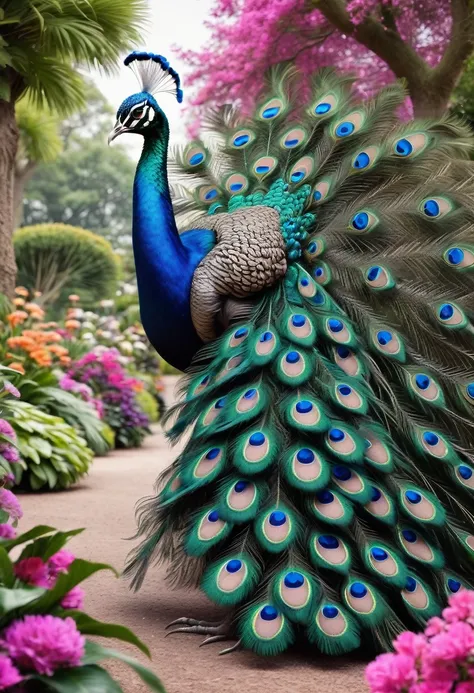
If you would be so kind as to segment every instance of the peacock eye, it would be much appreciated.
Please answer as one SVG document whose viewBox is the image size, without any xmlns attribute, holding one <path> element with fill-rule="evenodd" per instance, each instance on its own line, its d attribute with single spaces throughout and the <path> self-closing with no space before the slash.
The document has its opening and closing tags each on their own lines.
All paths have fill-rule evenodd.
<svg viewBox="0 0 474 693">
<path fill-rule="evenodd" d="M 134 117 L 139 119 L 143 117 L 144 113 L 144 109 L 134 110 L 133 115 Z"/>
</svg>

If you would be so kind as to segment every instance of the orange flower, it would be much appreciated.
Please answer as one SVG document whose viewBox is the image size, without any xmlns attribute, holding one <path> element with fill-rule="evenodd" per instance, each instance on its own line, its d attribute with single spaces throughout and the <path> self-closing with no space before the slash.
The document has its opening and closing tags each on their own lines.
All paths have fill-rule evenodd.
<svg viewBox="0 0 474 693">
<path fill-rule="evenodd" d="M 39 305 L 35 303 L 29 302 L 30 303 L 26 303 L 25 308 L 30 314 L 33 318 L 41 319 L 44 318 L 45 312 Z"/>
<path fill-rule="evenodd" d="M 34 294 L 35 297 L 37 298 L 42 296 L 42 292 L 40 291 L 35 291 Z"/>
<path fill-rule="evenodd" d="M 7 340 L 7 345 L 12 349 L 16 348 L 20 348 L 26 350 L 36 347 L 36 341 L 30 337 L 22 335 L 17 337 L 12 337 Z"/>
<path fill-rule="evenodd" d="M 72 294 L 68 297 L 71 302 L 76 302 L 80 300 L 80 296 L 76 294 Z"/>
<path fill-rule="evenodd" d="M 136 392 L 142 392 L 144 389 L 144 383 L 140 381 L 135 381 L 132 385 L 132 389 Z"/>
<path fill-rule="evenodd" d="M 70 365 L 72 360 L 69 356 L 62 356 L 60 359 L 61 366 L 62 365 Z"/>
<path fill-rule="evenodd" d="M 25 370 L 22 364 L 18 362 L 14 362 L 10 364 L 9 363 L 9 367 L 15 370 L 24 375 L 25 374 Z"/>
<path fill-rule="evenodd" d="M 65 327 L 68 329 L 75 330 L 73 329 L 78 329 L 81 327 L 81 323 L 77 320 L 73 319 L 70 319 L 65 321 Z"/>
<path fill-rule="evenodd" d="M 19 296 L 27 297 L 29 293 L 28 289 L 24 288 L 26 287 L 19 286 L 15 288 L 15 293 Z"/>
<path fill-rule="evenodd" d="M 23 323 L 28 317 L 28 313 L 19 310 L 11 313 L 7 315 L 7 319 L 11 326 L 14 327 Z"/>
<path fill-rule="evenodd" d="M 46 367 L 52 365 L 52 360 L 50 355 L 48 351 L 44 348 L 40 348 L 30 352 L 30 356 L 38 365 Z"/>
<path fill-rule="evenodd" d="M 54 344 L 48 347 L 49 352 L 59 357 L 63 357 L 68 355 L 68 349 L 62 346 L 55 344 Z"/>
<path fill-rule="evenodd" d="M 20 297 L 18 297 L 13 300 L 14 305 L 18 307 L 20 306 L 24 306 L 25 302 L 25 299 Z"/>
</svg>

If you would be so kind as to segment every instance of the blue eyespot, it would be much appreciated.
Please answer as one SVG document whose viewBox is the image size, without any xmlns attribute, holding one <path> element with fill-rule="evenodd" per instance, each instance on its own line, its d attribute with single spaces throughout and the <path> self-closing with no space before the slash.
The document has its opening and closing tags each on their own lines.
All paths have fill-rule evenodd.
<svg viewBox="0 0 474 693">
<path fill-rule="evenodd" d="M 208 521 L 213 522 L 215 522 L 219 520 L 219 515 L 217 510 L 212 510 L 208 515 Z"/>
<path fill-rule="evenodd" d="M 410 490 L 405 491 L 405 496 L 408 502 L 412 504 L 416 504 L 420 503 L 422 499 L 422 495 L 416 491 Z"/>
<path fill-rule="evenodd" d="M 345 432 L 340 429 L 336 428 L 332 428 L 329 433 L 329 437 L 332 442 L 339 442 L 343 441 L 345 437 Z"/>
<path fill-rule="evenodd" d="M 337 347 L 336 351 L 338 355 L 341 359 L 345 359 L 349 357 L 351 355 L 351 351 L 346 347 L 341 345 Z"/>
<path fill-rule="evenodd" d="M 249 441 L 250 445 L 255 446 L 260 446 L 264 444 L 266 439 L 264 434 L 261 432 L 256 432 L 250 436 Z"/>
<path fill-rule="evenodd" d="M 206 459 L 211 460 L 215 459 L 219 455 L 221 451 L 220 448 L 213 448 L 207 453 L 206 458 Z"/>
<path fill-rule="evenodd" d="M 417 374 L 415 378 L 415 381 L 418 388 L 422 390 L 426 390 L 430 385 L 431 381 L 429 377 L 424 374 Z"/>
<path fill-rule="evenodd" d="M 275 620 L 278 616 L 278 612 L 273 606 L 267 605 L 260 611 L 260 615 L 263 620 L 270 621 Z"/>
<path fill-rule="evenodd" d="M 393 338 L 393 334 L 388 331 L 384 330 L 377 332 L 377 340 L 380 345 L 383 346 L 387 345 Z"/>
<path fill-rule="evenodd" d="M 467 480 L 471 478 L 473 474 L 473 472 L 471 468 L 465 465 L 460 465 L 458 468 L 460 474 L 463 479 Z"/>
<path fill-rule="evenodd" d="M 308 278 L 305 277 L 301 279 L 300 284 L 301 286 L 305 287 L 309 285 L 309 281 Z"/>
<path fill-rule="evenodd" d="M 388 553 L 383 549 L 379 547 L 373 547 L 370 552 L 372 557 L 377 561 L 383 561 L 387 559 L 388 557 Z"/>
<path fill-rule="evenodd" d="M 316 495 L 317 498 L 320 503 L 325 504 L 329 504 L 333 502 L 334 500 L 334 496 L 332 492 L 326 489 L 325 490 L 319 491 Z"/>
<path fill-rule="evenodd" d="M 455 247 L 449 250 L 447 254 L 448 259 L 449 263 L 456 266 L 460 264 L 464 260 L 465 254 L 461 248 Z"/>
<path fill-rule="evenodd" d="M 207 375 L 200 381 L 200 385 L 206 385 L 209 381 L 211 376 Z"/>
<path fill-rule="evenodd" d="M 349 396 L 352 392 L 352 388 L 347 385 L 339 385 L 338 388 L 339 393 L 344 396 Z"/>
<path fill-rule="evenodd" d="M 330 535 L 322 535 L 318 537 L 318 542 L 323 548 L 328 549 L 337 549 L 340 544 L 339 540 L 334 536 Z"/>
<path fill-rule="evenodd" d="M 367 272 L 367 279 L 370 281 L 375 281 L 379 278 L 382 271 L 382 268 L 379 266 L 372 266 Z"/>
<path fill-rule="evenodd" d="M 315 109 L 315 113 L 318 115 L 321 115 L 326 113 L 330 111 L 332 107 L 330 103 L 324 102 L 322 102 L 317 105 Z"/>
<path fill-rule="evenodd" d="M 249 142 L 250 136 L 246 134 L 242 134 L 235 138 L 233 142 L 234 146 L 239 147 L 243 146 Z"/>
<path fill-rule="evenodd" d="M 337 617 L 339 613 L 339 610 L 334 606 L 324 606 L 322 610 L 323 615 L 325 618 L 332 619 Z"/>
<path fill-rule="evenodd" d="M 273 335 L 271 332 L 267 331 L 261 335 L 261 336 L 259 340 L 261 342 L 265 342 L 270 341 L 273 339 Z"/>
<path fill-rule="evenodd" d="M 357 230 L 362 230 L 366 229 L 369 223 L 369 215 L 365 212 L 359 212 L 353 217 L 352 222 L 352 226 Z"/>
<path fill-rule="evenodd" d="M 296 572 L 289 572 L 284 579 L 284 583 L 286 587 L 291 588 L 299 588 L 304 584 L 305 580 L 304 576 L 300 573 Z"/>
<path fill-rule="evenodd" d="M 440 440 L 438 435 L 431 431 L 425 431 L 423 434 L 423 439 L 426 444 L 430 446 L 435 446 L 439 443 L 439 439 Z"/>
<path fill-rule="evenodd" d="M 280 108 L 278 107 L 272 107 L 265 109 L 262 114 L 262 117 L 266 119 L 270 119 L 274 117 L 279 114 Z"/>
<path fill-rule="evenodd" d="M 288 363 L 292 364 L 297 363 L 300 359 L 301 358 L 299 353 L 295 351 L 292 351 L 287 354 L 285 359 Z"/>
<path fill-rule="evenodd" d="M 215 189 L 211 189 L 213 190 L 208 191 L 205 196 L 205 200 L 209 201 L 210 200 L 214 199 L 218 195 L 218 191 Z"/>
<path fill-rule="evenodd" d="M 321 277 L 324 273 L 324 272 L 323 268 L 319 267 L 318 267 L 315 272 L 315 276 L 317 277 Z"/>
<path fill-rule="evenodd" d="M 435 199 L 430 199 L 425 202 L 423 208 L 424 214 L 429 217 L 433 218 L 439 216 L 440 208 L 438 203 Z"/>
<path fill-rule="evenodd" d="M 296 411 L 299 413 L 304 414 L 308 413 L 313 409 L 313 405 L 310 401 L 306 400 L 302 400 L 296 403 Z"/>
<path fill-rule="evenodd" d="M 284 144 L 285 144 L 286 147 L 291 148 L 295 146 L 299 143 L 299 139 L 287 139 Z"/>
<path fill-rule="evenodd" d="M 466 391 L 468 395 L 471 399 L 474 399 L 474 383 L 467 384 Z"/>
<path fill-rule="evenodd" d="M 370 163 L 370 158 L 368 154 L 364 152 L 361 152 L 357 157 L 353 163 L 353 167 L 357 169 L 363 169 L 367 167 Z"/>
<path fill-rule="evenodd" d="M 247 390 L 244 395 L 244 398 L 247 399 L 251 399 L 256 395 L 257 391 L 257 390 L 253 388 L 248 390 Z"/>
<path fill-rule="evenodd" d="M 248 333 L 248 329 L 246 328 L 239 328 L 234 334 L 234 338 L 239 339 L 247 335 Z"/>
<path fill-rule="evenodd" d="M 328 322 L 329 328 L 331 332 L 336 333 L 337 333 L 343 330 L 344 326 L 344 325 L 341 320 L 336 319 L 332 318 L 328 320 Z"/>
<path fill-rule="evenodd" d="M 242 563 L 240 560 L 236 559 L 232 559 L 226 564 L 226 568 L 227 572 L 232 573 L 238 572 L 241 568 L 242 567 Z"/>
<path fill-rule="evenodd" d="M 291 174 L 291 178 L 292 182 L 300 182 L 305 176 L 305 172 L 303 171 L 297 171 Z"/>
<path fill-rule="evenodd" d="M 220 409 L 224 407 L 225 406 L 226 398 L 222 397 L 224 398 L 220 398 L 214 405 L 216 409 Z"/>
<path fill-rule="evenodd" d="M 242 189 L 243 188 L 243 184 L 239 182 L 235 182 L 237 183 L 233 183 L 230 185 L 230 189 L 232 192 L 236 192 Z"/>
<path fill-rule="evenodd" d="M 395 150 L 398 155 L 404 157 L 408 156 L 412 153 L 413 149 L 413 145 L 405 138 L 401 138 L 403 139 L 398 140 L 395 146 Z"/>
<path fill-rule="evenodd" d="M 461 583 L 458 581 L 452 578 L 448 578 L 447 583 L 448 588 L 450 592 L 454 593 L 458 592 L 461 587 Z"/>
<path fill-rule="evenodd" d="M 286 523 L 286 515 L 284 512 L 280 511 L 275 511 L 270 514 L 269 521 L 269 523 L 273 526 L 281 526 Z"/>
<path fill-rule="evenodd" d="M 189 163 L 191 166 L 197 165 L 203 161 L 205 156 L 201 153 L 196 153 L 190 158 Z"/>
<path fill-rule="evenodd" d="M 355 127 L 353 123 L 348 121 L 342 122 L 344 123 L 339 124 L 337 128 L 336 129 L 336 135 L 339 137 L 345 137 L 353 133 L 355 129 Z"/>
<path fill-rule="evenodd" d="M 360 582 L 354 582 L 350 587 L 350 595 L 357 599 L 365 597 L 368 591 L 364 584 Z"/>
<path fill-rule="evenodd" d="M 237 493 L 241 493 L 241 492 L 245 491 L 248 486 L 248 482 L 241 480 L 235 484 L 234 489 Z"/>
<path fill-rule="evenodd" d="M 342 481 L 346 481 L 350 479 L 352 475 L 351 471 L 348 468 L 341 465 L 340 465 L 333 467 L 333 476 Z"/>
<path fill-rule="evenodd" d="M 406 580 L 405 587 L 406 590 L 410 592 L 414 592 L 416 590 L 417 584 L 416 580 L 412 577 L 408 576 Z"/>
<path fill-rule="evenodd" d="M 317 190 L 313 193 L 313 197 L 315 201 L 317 201 L 321 200 L 322 196 L 322 193 L 318 190 Z"/>
<path fill-rule="evenodd" d="M 402 534 L 405 540 L 410 543 L 415 543 L 417 540 L 417 535 L 413 530 L 405 529 L 407 530 L 402 530 Z"/>
<path fill-rule="evenodd" d="M 301 448 L 298 452 L 296 456 L 298 461 L 299 462 L 303 464 L 309 464 L 313 462 L 315 458 L 315 456 L 312 450 L 305 448 Z"/>
<path fill-rule="evenodd" d="M 443 304 L 439 310 L 439 315 L 440 319 L 445 321 L 451 319 L 454 313 L 454 308 L 451 304 L 447 303 Z"/>
<path fill-rule="evenodd" d="M 255 168 L 257 174 L 262 174 L 268 172 L 270 169 L 270 167 L 266 165 L 259 165 L 261 166 L 257 166 L 256 169 Z"/>
<path fill-rule="evenodd" d="M 294 327 L 301 327 L 305 325 L 306 321 L 306 319 L 304 315 L 298 314 L 296 314 L 292 316 L 292 323 Z"/>
<path fill-rule="evenodd" d="M 372 487 L 371 490 L 371 501 L 374 502 L 378 501 L 382 496 L 382 494 L 380 490 L 375 487 Z"/>
<path fill-rule="evenodd" d="M 308 246 L 307 251 L 312 254 L 313 253 L 315 252 L 317 248 L 317 244 L 315 242 L 311 242 Z"/>
</svg>

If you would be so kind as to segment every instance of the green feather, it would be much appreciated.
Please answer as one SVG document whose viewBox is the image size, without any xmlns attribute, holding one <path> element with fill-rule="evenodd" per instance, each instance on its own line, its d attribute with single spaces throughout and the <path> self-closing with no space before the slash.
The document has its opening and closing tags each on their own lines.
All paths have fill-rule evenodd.
<svg viewBox="0 0 474 693">
<path fill-rule="evenodd" d="M 360 646 L 361 639 L 360 634 L 360 626 L 347 610 L 342 608 L 341 605 L 333 603 L 329 601 L 323 601 L 318 607 L 310 621 L 307 632 L 309 641 L 315 644 L 320 651 L 324 654 L 335 656 L 345 654 L 354 650 Z"/>
<path fill-rule="evenodd" d="M 330 477 L 330 466 L 323 456 L 315 449 L 306 445 L 301 443 L 292 446 L 285 454 L 282 460 L 282 471 L 289 484 L 295 488 L 307 492 L 318 491 L 326 486 Z"/>
<path fill-rule="evenodd" d="M 202 512 L 195 514 L 191 519 L 184 543 L 186 553 L 191 556 L 202 556 L 212 547 L 225 540 L 232 530 L 232 524 L 223 520 L 213 506 Z"/>
<path fill-rule="evenodd" d="M 295 387 L 301 385 L 310 379 L 314 368 L 314 364 L 311 352 L 305 350 L 301 348 L 295 349 L 293 346 L 280 352 L 277 357 L 275 363 L 275 375 L 278 380 L 284 384 Z"/>
<path fill-rule="evenodd" d="M 223 484 L 216 501 L 219 514 L 222 519 L 232 523 L 245 523 L 255 518 L 264 496 L 265 491 L 264 487 L 261 483 L 247 480 L 236 477 L 229 480 Z"/>
<path fill-rule="evenodd" d="M 288 567 L 278 572 L 273 579 L 273 586 L 272 590 L 273 602 L 278 609 L 287 617 L 292 621 L 299 623 L 307 623 L 314 608 L 314 602 L 319 596 L 319 587 L 318 583 L 314 581 L 310 573 L 297 565 L 292 567 Z"/>
<path fill-rule="evenodd" d="M 405 606 L 410 614 L 420 625 L 424 626 L 428 619 L 440 613 L 440 604 L 433 591 L 426 583 L 418 578 L 418 576 L 412 574 L 407 577 L 407 583 L 401 591 L 401 595 Z"/>
<path fill-rule="evenodd" d="M 316 493 L 315 497 L 307 501 L 309 511 L 313 513 L 317 519 L 331 524 L 337 526 L 348 526 L 352 520 L 354 512 L 354 508 L 351 502 L 335 490 L 324 489 Z"/>
<path fill-rule="evenodd" d="M 397 539 L 402 550 L 411 558 L 427 566 L 430 566 L 435 569 L 441 569 L 444 565 L 444 556 L 437 546 L 427 540 L 419 530 L 404 524 L 397 526 Z"/>
<path fill-rule="evenodd" d="M 210 600 L 222 606 L 235 605 L 248 597 L 258 584 L 261 574 L 260 568 L 248 554 L 241 553 L 230 555 L 209 565 L 203 575 L 201 583 L 201 587 Z"/>
<path fill-rule="evenodd" d="M 279 453 L 279 447 L 281 443 L 280 438 L 276 430 L 269 425 L 255 425 L 236 439 L 233 454 L 233 464 L 241 473 L 250 475 L 257 474 L 274 464 Z"/>
<path fill-rule="evenodd" d="M 282 653 L 294 642 L 295 634 L 290 621 L 274 605 L 269 602 L 262 601 L 249 607 L 239 620 L 238 629 L 242 646 L 260 655 L 276 655 Z"/>
<path fill-rule="evenodd" d="M 399 489 L 400 507 L 403 512 L 410 518 L 422 524 L 426 524 L 438 527 L 443 525 L 446 518 L 446 514 L 442 505 L 433 494 L 418 487 L 412 484 L 402 484 Z"/>
<path fill-rule="evenodd" d="M 315 566 L 335 571 L 344 575 L 348 574 L 351 568 L 352 558 L 352 553 L 348 543 L 339 536 L 328 534 L 319 531 L 311 535 L 309 546 L 310 557 L 312 562 Z"/>
<path fill-rule="evenodd" d="M 388 584 L 392 584 L 401 588 L 405 587 L 408 572 L 405 564 L 398 552 L 385 543 L 378 541 L 372 541 L 367 544 L 363 551 L 363 560 L 368 570 L 377 577 Z"/>
<path fill-rule="evenodd" d="M 299 522 L 297 513 L 285 506 L 281 504 L 274 507 L 268 508 L 259 514 L 255 521 L 254 529 L 257 540 L 262 547 L 271 553 L 277 553 L 281 552 L 290 546 L 296 539 L 300 532 Z"/>
<path fill-rule="evenodd" d="M 359 580 L 351 577 L 346 583 L 343 589 L 343 596 L 346 606 L 365 627 L 374 627 L 384 620 L 387 612 L 387 605 L 385 601 L 378 590 L 365 580 Z"/>
</svg>

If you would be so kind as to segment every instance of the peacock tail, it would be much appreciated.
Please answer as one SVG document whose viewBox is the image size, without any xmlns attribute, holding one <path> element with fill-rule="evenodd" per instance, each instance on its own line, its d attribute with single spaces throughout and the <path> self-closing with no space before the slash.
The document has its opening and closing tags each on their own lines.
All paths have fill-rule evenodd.
<svg viewBox="0 0 474 693">
<path fill-rule="evenodd" d="M 283 279 L 253 297 L 250 311 L 199 352 L 182 383 L 182 399 L 169 415 L 171 442 L 187 437 L 181 453 L 160 479 L 158 495 L 141 503 L 138 532 L 145 537 L 130 559 L 127 571 L 138 588 L 151 561 L 168 560 L 170 581 L 182 585 L 199 585 L 210 599 L 231 609 L 242 645 L 261 654 L 277 654 L 303 636 L 323 653 L 340 654 L 372 642 L 377 649 L 388 648 L 396 633 L 419 625 L 439 613 L 451 593 L 473 585 L 474 517 L 471 509 L 474 484 L 474 336 L 474 168 L 468 157 L 473 143 L 468 127 L 450 116 L 400 123 L 395 113 L 406 95 L 398 84 L 387 88 L 371 101 L 359 104 L 352 95 L 350 82 L 327 70 L 315 76 L 311 98 L 303 100 L 290 69 L 273 71 L 253 117 L 245 118 L 232 106 L 211 114 L 207 141 L 196 141 L 175 154 L 170 173 L 179 177 L 173 205 L 182 228 L 206 228 L 203 223 L 243 208 L 270 207 L 278 212 L 288 266 Z"/>
</svg>

